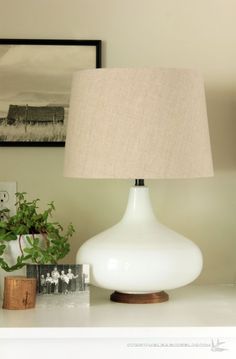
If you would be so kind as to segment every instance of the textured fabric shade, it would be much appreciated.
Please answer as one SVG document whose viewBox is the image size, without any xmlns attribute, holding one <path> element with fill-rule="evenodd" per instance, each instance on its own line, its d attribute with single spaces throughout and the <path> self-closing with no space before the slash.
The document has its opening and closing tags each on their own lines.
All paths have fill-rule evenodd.
<svg viewBox="0 0 236 359">
<path fill-rule="evenodd" d="M 117 69 L 96 69 L 79 71 L 74 76 L 71 95 L 65 153 L 65 176 L 71 177 L 90 178 L 183 178 L 213 176 L 213 170 L 203 80 L 197 71 L 182 69 L 148 68 Z"/>
</svg>

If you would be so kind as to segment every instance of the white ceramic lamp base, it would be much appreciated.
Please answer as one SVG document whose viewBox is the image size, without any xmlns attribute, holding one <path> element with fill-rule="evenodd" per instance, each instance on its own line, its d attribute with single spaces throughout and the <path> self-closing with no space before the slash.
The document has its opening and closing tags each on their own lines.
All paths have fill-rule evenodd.
<svg viewBox="0 0 236 359">
<path fill-rule="evenodd" d="M 134 186 L 130 190 L 127 208 L 123 217 L 119 223 L 85 242 L 80 248 L 77 254 L 77 263 L 87 263 L 91 265 L 91 283 L 96 286 L 111 290 L 115 290 L 121 293 L 133 295 L 145 295 L 165 290 L 177 288 L 185 285 L 196 279 L 200 273 L 202 268 L 202 255 L 198 247 L 190 240 L 175 232 L 158 222 L 153 212 L 149 196 L 149 191 L 147 187 L 141 186 Z"/>
</svg>

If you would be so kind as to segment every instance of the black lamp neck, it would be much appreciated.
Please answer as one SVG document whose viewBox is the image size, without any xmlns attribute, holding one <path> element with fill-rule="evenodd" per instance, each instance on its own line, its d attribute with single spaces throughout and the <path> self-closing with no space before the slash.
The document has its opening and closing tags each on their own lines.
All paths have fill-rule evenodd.
<svg viewBox="0 0 236 359">
<path fill-rule="evenodd" d="M 144 179 L 135 179 L 135 186 L 145 186 L 144 181 Z"/>
</svg>

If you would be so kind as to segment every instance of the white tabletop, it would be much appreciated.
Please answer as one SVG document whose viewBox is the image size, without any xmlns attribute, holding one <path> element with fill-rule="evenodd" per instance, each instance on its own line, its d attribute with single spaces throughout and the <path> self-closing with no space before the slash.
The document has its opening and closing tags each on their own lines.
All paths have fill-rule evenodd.
<svg viewBox="0 0 236 359">
<path fill-rule="evenodd" d="M 211 336 L 214 329 L 225 327 L 225 334 L 228 329 L 236 328 L 236 285 L 190 285 L 185 287 L 174 290 L 168 291 L 170 298 L 168 302 L 152 304 L 122 304 L 109 301 L 109 295 L 111 292 L 92 287 L 91 290 L 91 307 L 64 308 L 51 306 L 47 308 L 37 307 L 33 309 L 23 310 L 17 311 L 0 309 L 0 339 L 15 338 L 26 338 L 49 337 L 53 338 L 68 337 L 103 337 L 140 336 L 145 337 L 159 333 L 171 335 L 172 331 L 176 332 L 176 327 L 178 327 L 178 333 L 183 336 L 183 329 L 186 333 L 186 327 L 194 327 L 196 330 L 201 327 L 201 330 L 205 328 L 205 332 L 211 328 Z"/>
</svg>

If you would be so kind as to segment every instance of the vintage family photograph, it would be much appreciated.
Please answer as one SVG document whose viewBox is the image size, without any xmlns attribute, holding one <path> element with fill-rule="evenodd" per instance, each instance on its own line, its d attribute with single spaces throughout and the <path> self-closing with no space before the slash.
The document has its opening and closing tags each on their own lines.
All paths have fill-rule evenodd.
<svg viewBox="0 0 236 359">
<path fill-rule="evenodd" d="M 66 135 L 66 129 L 69 105 L 69 98 L 73 73 L 82 69 L 101 67 L 100 60 L 101 47 L 100 41 L 96 40 L 5 40 L 0 40 L 0 146 L 35 146 L 64 146 Z"/>
<path fill-rule="evenodd" d="M 37 290 L 38 294 L 45 295 L 65 295 L 72 294 L 78 292 L 84 292 L 89 291 L 89 265 L 85 264 L 71 265 L 68 264 L 64 265 L 53 265 L 27 265 L 27 277 L 33 277 L 37 279 Z"/>
</svg>

